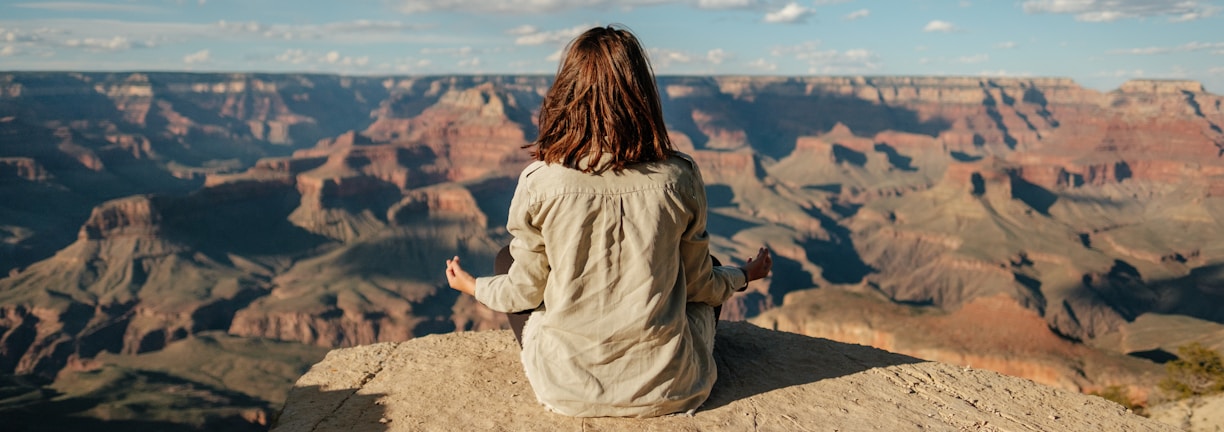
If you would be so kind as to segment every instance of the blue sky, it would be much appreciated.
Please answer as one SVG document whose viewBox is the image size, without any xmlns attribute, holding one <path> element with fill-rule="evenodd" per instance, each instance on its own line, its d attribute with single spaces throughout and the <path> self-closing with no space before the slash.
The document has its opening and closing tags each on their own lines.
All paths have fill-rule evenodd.
<svg viewBox="0 0 1224 432">
<path fill-rule="evenodd" d="M 568 40 L 590 26 L 622 22 L 648 46 L 657 74 L 832 75 L 1066 76 L 1091 89 L 1110 90 L 1131 78 L 1196 79 L 1214 93 L 1224 94 L 1224 0 L 1209 0 L 505 0 L 353 0 L 347 1 L 215 0 L 0 1 L 0 70 L 120 70 L 314 72 L 359 75 L 485 74 L 549 74 L 554 72 L 560 51 Z"/>
</svg>

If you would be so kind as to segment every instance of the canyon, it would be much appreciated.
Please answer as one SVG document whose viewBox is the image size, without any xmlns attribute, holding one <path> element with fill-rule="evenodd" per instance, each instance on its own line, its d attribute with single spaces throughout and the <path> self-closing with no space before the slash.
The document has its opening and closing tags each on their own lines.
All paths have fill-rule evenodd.
<svg viewBox="0 0 1224 432">
<path fill-rule="evenodd" d="M 442 261 L 457 254 L 474 270 L 490 268 L 494 254 L 509 238 L 504 227 L 508 204 L 536 131 L 534 117 L 551 81 L 540 76 L 351 77 L 331 75 L 0 72 L 0 276 L 0 386 L 24 397 L 0 399 L 0 412 L 53 412 L 112 422 L 138 421 L 131 400 L 169 388 L 193 388 L 204 410 L 168 422 L 266 427 L 293 380 L 330 348 L 403 341 L 428 334 L 503 328 L 505 319 L 445 287 Z M 707 185 L 712 253 L 731 265 L 741 263 L 763 243 L 775 252 L 774 274 L 728 302 L 722 318 L 961 365 L 990 369 L 1080 393 L 1120 385 L 1139 405 L 1159 401 L 1160 363 L 1189 341 L 1223 349 L 1224 225 L 1224 99 L 1189 81 L 1135 81 L 1102 93 L 1059 78 L 898 77 L 659 77 L 665 117 L 673 144 L 696 159 Z M 223 355 L 233 359 L 206 379 L 192 372 L 183 359 Z M 235 381 L 242 367 L 264 356 L 275 359 L 258 367 L 280 371 Z M 136 378 L 146 385 L 138 395 L 109 396 L 114 383 Z M 65 411 L 69 399 L 95 401 Z"/>
</svg>

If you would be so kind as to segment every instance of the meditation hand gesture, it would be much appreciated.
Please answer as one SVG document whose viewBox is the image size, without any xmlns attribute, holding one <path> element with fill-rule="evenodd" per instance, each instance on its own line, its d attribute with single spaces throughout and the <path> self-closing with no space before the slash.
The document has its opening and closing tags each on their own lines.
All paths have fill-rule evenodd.
<svg viewBox="0 0 1224 432">
<path fill-rule="evenodd" d="M 758 254 L 755 258 L 750 258 L 742 268 L 747 278 L 748 282 L 761 279 L 769 275 L 772 265 L 772 260 L 770 252 L 766 246 L 759 249 Z"/>
<path fill-rule="evenodd" d="M 447 266 L 445 273 L 450 287 L 462 293 L 475 296 L 475 278 L 470 274 L 461 268 L 459 256 L 455 257 L 446 261 Z"/>
</svg>

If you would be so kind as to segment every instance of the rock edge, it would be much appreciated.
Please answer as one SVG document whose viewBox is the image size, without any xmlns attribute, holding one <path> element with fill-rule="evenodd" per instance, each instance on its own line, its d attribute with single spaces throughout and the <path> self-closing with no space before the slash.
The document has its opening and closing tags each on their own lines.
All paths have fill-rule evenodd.
<svg viewBox="0 0 1224 432">
<path fill-rule="evenodd" d="M 647 419 L 575 418 L 549 413 L 537 404 L 518 360 L 519 351 L 508 331 L 467 332 L 428 336 L 400 343 L 386 343 L 334 350 L 302 376 L 291 391 L 273 431 L 558 430 L 592 431 L 809 430 L 867 431 L 884 430 L 951 430 L 1006 431 L 1059 430 L 1176 431 L 1174 427 L 1129 413 L 1123 407 L 1100 398 L 1069 392 L 993 372 L 925 361 L 872 348 L 760 328 L 747 323 L 720 321 L 716 352 L 720 377 L 709 400 L 694 416 L 678 415 Z"/>
</svg>

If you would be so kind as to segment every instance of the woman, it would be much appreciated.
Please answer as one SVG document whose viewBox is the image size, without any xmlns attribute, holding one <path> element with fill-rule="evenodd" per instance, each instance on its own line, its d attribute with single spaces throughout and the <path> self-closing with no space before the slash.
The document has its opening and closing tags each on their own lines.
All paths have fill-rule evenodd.
<svg viewBox="0 0 1224 432">
<path fill-rule="evenodd" d="M 717 374 L 712 354 L 716 319 L 714 308 L 752 281 L 766 276 L 772 264 L 768 250 L 764 248 L 742 268 L 714 265 L 708 249 L 705 189 L 698 169 L 692 160 L 675 150 L 667 136 L 652 70 L 638 39 L 626 29 L 610 26 L 590 29 L 571 42 L 539 114 L 540 138 L 530 146 L 535 161 L 521 173 L 506 226 L 513 237 L 509 249 L 513 262 L 505 274 L 475 279 L 461 268 L 458 257 L 448 260 L 446 273 L 450 287 L 470 295 L 492 309 L 508 313 L 531 311 L 520 341 L 525 372 L 539 401 L 553 412 L 580 417 L 618 416 L 647 417 L 694 410 L 707 398 Z"/>
</svg>

